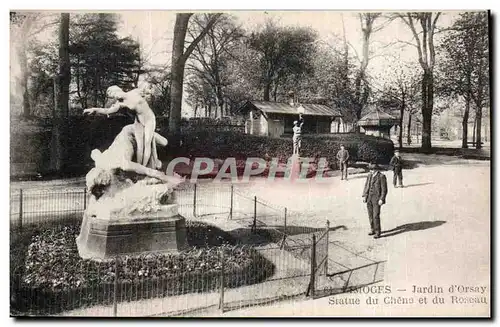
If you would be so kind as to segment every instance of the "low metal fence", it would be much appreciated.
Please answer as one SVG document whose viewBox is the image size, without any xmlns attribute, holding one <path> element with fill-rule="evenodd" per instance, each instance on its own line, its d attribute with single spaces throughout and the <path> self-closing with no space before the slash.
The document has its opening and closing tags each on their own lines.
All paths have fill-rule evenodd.
<svg viewBox="0 0 500 327">
<path fill-rule="evenodd" d="M 343 265 L 337 257 L 343 253 L 350 256 L 359 254 L 330 239 L 330 226 L 319 228 L 289 225 L 289 218 L 296 214 L 283 207 L 246 193 L 232 184 L 187 184 L 177 191 L 176 197 L 180 213 L 189 221 L 201 221 L 215 227 L 220 222 L 231 224 L 230 241 L 219 246 L 204 246 L 194 242 L 180 257 L 184 260 L 178 261 L 178 256 L 146 254 L 133 257 L 121 256 L 103 262 L 80 259 L 74 241 L 89 199 L 85 189 L 59 190 L 12 190 L 11 195 L 11 315 L 128 316 L 179 316 L 202 315 L 208 312 L 222 312 L 306 296 L 318 297 L 333 284 L 342 284 L 341 290 L 346 291 L 355 286 L 380 279 L 382 271 L 378 265 L 373 277 L 355 280 L 351 277 L 374 263 L 361 268 Z M 71 233 L 64 246 L 66 261 L 57 261 L 58 252 L 49 254 L 52 242 L 62 242 L 52 231 Z M 198 230 L 187 225 L 191 239 L 206 238 L 196 234 Z M 52 258 L 44 263 L 44 255 Z M 40 237 L 48 237 L 48 241 L 40 240 Z"/>
</svg>

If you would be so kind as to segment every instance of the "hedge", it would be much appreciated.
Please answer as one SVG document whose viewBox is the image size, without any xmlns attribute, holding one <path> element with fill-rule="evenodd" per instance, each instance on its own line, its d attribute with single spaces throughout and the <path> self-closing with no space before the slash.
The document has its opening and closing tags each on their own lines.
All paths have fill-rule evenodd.
<svg viewBox="0 0 500 327">
<path fill-rule="evenodd" d="M 244 160 L 250 157 L 269 158 L 279 158 L 280 162 L 286 162 L 292 153 L 293 147 L 291 138 L 273 138 L 237 133 L 223 132 L 213 133 L 206 131 L 183 135 L 181 148 L 175 150 L 175 155 L 193 158 L 198 157 L 203 157 L 224 159 L 228 157 L 234 157 L 238 160 Z M 303 135 L 301 156 L 313 158 L 324 157 L 331 164 L 336 163 L 336 154 L 340 149 L 340 144 L 344 144 L 350 155 L 350 161 L 356 161 L 369 162 L 374 161 L 381 164 L 388 164 L 393 154 L 394 146 L 391 140 L 360 134 Z"/>
<path fill-rule="evenodd" d="M 192 122 L 193 129 L 184 129 L 181 138 L 183 142 L 180 148 L 176 149 L 158 147 L 158 154 L 160 159 L 165 160 L 171 156 L 202 157 L 224 159 L 228 157 L 233 157 L 244 160 L 249 157 L 272 158 L 279 157 L 281 162 L 285 162 L 292 152 L 292 138 L 272 138 L 261 136 L 248 135 L 241 132 L 241 127 L 235 126 L 229 126 L 229 131 L 220 131 L 214 126 L 203 129 L 194 128 L 203 120 Z M 68 149 L 65 172 L 71 176 L 84 175 L 91 167 L 93 163 L 90 157 L 91 150 L 95 148 L 102 150 L 106 149 L 120 131 L 123 126 L 133 122 L 129 116 L 119 115 L 108 118 L 100 116 L 80 116 L 72 117 L 67 121 L 68 127 L 65 134 L 68 141 Z M 336 161 L 335 157 L 341 142 L 345 144 L 353 161 L 374 161 L 384 164 L 388 163 L 395 147 L 390 140 L 359 134 L 347 134 L 304 135 L 302 145 L 302 156 L 309 157 L 325 157 L 333 166 Z M 29 132 L 13 129 L 11 136 L 11 163 L 36 163 L 40 173 L 50 174 L 50 145 L 51 135 L 50 126 L 46 125 L 45 131 Z M 166 136 L 167 119 L 158 119 L 157 131 Z"/>
</svg>

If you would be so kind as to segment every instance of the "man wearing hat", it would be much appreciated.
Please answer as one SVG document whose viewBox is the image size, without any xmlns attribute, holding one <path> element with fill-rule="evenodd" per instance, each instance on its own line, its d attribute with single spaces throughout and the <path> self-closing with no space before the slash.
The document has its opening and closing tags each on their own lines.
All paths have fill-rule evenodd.
<svg viewBox="0 0 500 327">
<path fill-rule="evenodd" d="M 370 235 L 374 235 L 374 238 L 379 238 L 381 233 L 380 212 L 381 206 L 385 203 L 387 192 L 387 185 L 386 176 L 379 171 L 379 167 L 374 163 L 370 163 L 369 166 L 370 172 L 365 183 L 363 194 L 363 202 L 367 204 L 367 207 L 371 230 Z"/>
<path fill-rule="evenodd" d="M 391 159 L 390 164 L 393 170 L 393 184 L 396 189 L 397 187 L 397 182 L 399 179 L 399 185 L 402 189 L 403 187 L 403 179 L 402 168 L 403 162 L 401 157 L 400 156 L 399 150 L 395 150 L 394 156 Z"/>
<path fill-rule="evenodd" d="M 343 144 L 340 144 L 340 149 L 337 154 L 336 157 L 339 163 L 339 165 L 341 172 L 341 180 L 343 180 L 345 175 L 345 180 L 349 179 L 347 178 L 348 174 L 347 170 L 348 166 L 347 167 L 349 157 L 349 153 L 345 148 Z"/>
</svg>

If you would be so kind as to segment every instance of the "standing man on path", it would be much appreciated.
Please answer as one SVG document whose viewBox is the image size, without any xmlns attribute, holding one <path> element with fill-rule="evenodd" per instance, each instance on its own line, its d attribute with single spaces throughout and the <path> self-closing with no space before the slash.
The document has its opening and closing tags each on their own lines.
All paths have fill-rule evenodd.
<svg viewBox="0 0 500 327">
<path fill-rule="evenodd" d="M 399 179 L 399 185 L 402 189 L 404 187 L 403 184 L 403 178 L 402 169 L 403 161 L 401 157 L 400 156 L 399 150 L 395 150 L 394 156 L 391 159 L 390 164 L 393 170 L 393 184 L 396 189 L 397 187 L 397 182 Z"/>
<path fill-rule="evenodd" d="M 378 166 L 374 163 L 370 163 L 369 166 L 370 172 L 366 180 L 363 193 L 363 201 L 367 206 L 368 214 L 370 223 L 371 231 L 368 235 L 374 235 L 374 239 L 380 238 L 381 230 L 380 214 L 381 206 L 385 203 L 387 192 L 387 185 L 386 176 L 380 172 Z"/>
<path fill-rule="evenodd" d="M 336 157 L 339 163 L 339 165 L 341 172 L 341 180 L 344 180 L 344 174 L 345 176 L 345 180 L 349 179 L 348 178 L 348 171 L 347 173 L 348 165 L 349 153 L 345 148 L 343 144 L 340 144 L 340 149 L 337 154 Z"/>
</svg>

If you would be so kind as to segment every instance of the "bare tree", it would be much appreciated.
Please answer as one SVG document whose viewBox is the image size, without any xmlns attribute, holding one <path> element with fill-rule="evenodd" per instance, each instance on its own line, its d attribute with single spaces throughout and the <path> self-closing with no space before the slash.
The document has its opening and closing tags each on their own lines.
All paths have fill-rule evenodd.
<svg viewBox="0 0 500 327">
<path fill-rule="evenodd" d="M 489 43 L 490 41 L 488 37 L 488 18 L 486 14 L 477 15 L 479 30 L 478 36 L 479 46 L 478 57 L 479 61 L 477 69 L 477 86 L 472 94 L 472 98 L 474 99 L 476 110 L 476 148 L 481 149 L 481 137 L 482 115 L 482 109 L 489 101 Z"/>
<path fill-rule="evenodd" d="M 369 52 L 370 38 L 373 32 L 373 25 L 375 21 L 382 14 L 378 13 L 365 13 L 359 14 L 359 18 L 362 32 L 362 55 L 360 59 L 360 67 L 356 76 L 355 83 L 355 92 L 356 114 L 356 119 L 360 119 L 363 108 L 367 103 L 370 91 L 368 83 L 366 83 L 366 72 L 369 62 Z"/>
<path fill-rule="evenodd" d="M 179 131 L 181 116 L 182 97 L 183 93 L 184 70 L 187 60 L 197 45 L 217 21 L 222 14 L 211 14 L 207 24 L 191 42 L 186 49 L 185 46 L 185 40 L 188 27 L 189 21 L 193 13 L 177 13 L 174 29 L 174 34 L 171 65 L 171 104 L 169 122 L 169 132 L 176 136 Z M 176 143 L 176 139 L 174 138 L 174 143 Z"/>
<path fill-rule="evenodd" d="M 23 115 L 27 117 L 31 116 L 32 112 L 28 84 L 30 76 L 30 73 L 28 61 L 28 55 L 30 40 L 35 36 L 39 34 L 51 26 L 57 24 L 58 20 L 54 20 L 54 15 L 41 13 L 42 12 L 10 12 L 11 34 L 11 39 L 16 47 L 17 59 L 19 60 L 20 72 L 20 81 L 23 103 Z"/>
<path fill-rule="evenodd" d="M 198 43 L 193 52 L 191 63 L 186 64 L 191 73 L 202 79 L 211 86 L 215 101 L 216 111 L 216 117 L 219 110 L 221 118 L 224 114 L 224 106 L 225 102 L 223 90 L 227 83 L 227 62 L 232 56 L 232 50 L 238 45 L 238 41 L 243 37 L 243 32 L 242 28 L 235 24 L 234 19 L 224 14 L 212 27 L 208 29 L 206 37 L 202 41 Z M 211 17 L 208 13 L 203 15 L 197 16 L 193 19 L 194 27 L 189 29 L 188 32 L 193 38 L 206 26 Z"/>
<path fill-rule="evenodd" d="M 488 44 L 486 38 L 488 26 L 486 13 L 463 13 L 446 32 L 447 32 L 441 47 L 444 55 L 439 71 L 440 75 L 439 92 L 447 96 L 461 96 L 465 102 L 465 106 L 462 116 L 462 148 L 468 148 L 468 128 L 471 104 L 476 106 L 476 119 L 480 120 L 481 114 L 477 109 L 484 106 L 484 94 L 488 85 L 488 69 L 486 61 L 488 60 Z M 481 135 L 477 136 L 477 131 L 473 131 L 473 138 L 481 139 Z M 478 127 L 482 124 L 479 121 Z"/>
<path fill-rule="evenodd" d="M 398 14 L 402 21 L 408 26 L 412 33 L 414 43 L 412 44 L 417 50 L 419 63 L 423 71 L 421 83 L 422 111 L 422 149 L 428 151 L 432 148 L 431 141 L 432 117 L 434 102 L 434 70 L 436 54 L 434 43 L 434 38 L 436 30 L 436 24 L 442 12 L 433 13 L 429 12 L 419 12 L 415 13 Z M 416 25 L 420 25 L 420 28 Z"/>
<path fill-rule="evenodd" d="M 368 101 L 371 92 L 369 83 L 367 79 L 367 70 L 370 60 L 376 56 L 370 48 L 371 44 L 371 38 L 373 34 L 385 28 L 394 18 L 390 16 L 386 16 L 381 13 L 373 12 L 361 13 L 358 16 L 362 33 L 362 47 L 361 56 L 359 56 L 355 48 L 351 46 L 354 50 L 355 54 L 359 61 L 360 66 L 355 77 L 355 87 L 354 102 L 356 119 L 359 120 L 361 118 L 362 112 Z M 376 21 L 380 21 L 380 23 L 375 24 Z"/>
<path fill-rule="evenodd" d="M 381 92 L 382 96 L 379 102 L 380 105 L 391 109 L 399 109 L 400 116 L 398 142 L 401 149 L 403 146 L 403 135 L 404 115 L 406 111 L 408 115 L 407 135 L 408 139 L 406 143 L 411 144 L 411 132 L 412 115 L 416 113 L 416 104 L 420 102 L 418 101 L 419 89 L 419 78 L 414 74 L 412 74 L 412 67 L 405 67 L 405 69 L 396 69 L 391 75 L 390 81 L 388 83 Z"/>
</svg>

